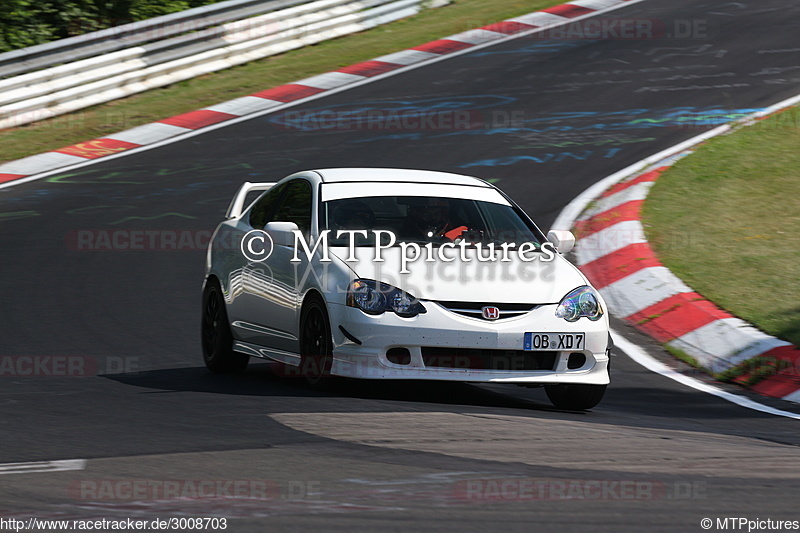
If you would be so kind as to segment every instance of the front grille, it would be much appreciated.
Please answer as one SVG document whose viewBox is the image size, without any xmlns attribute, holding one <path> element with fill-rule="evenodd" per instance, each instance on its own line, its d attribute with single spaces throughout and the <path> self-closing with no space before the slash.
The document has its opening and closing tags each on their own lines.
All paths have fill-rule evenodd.
<svg viewBox="0 0 800 533">
<path fill-rule="evenodd" d="M 500 320 L 517 317 L 536 309 L 539 305 L 533 304 L 503 303 L 498 304 L 486 303 L 447 301 L 449 302 L 437 302 L 439 305 L 452 312 L 464 316 L 485 320 L 482 315 L 482 308 L 485 306 L 492 306 L 497 307 L 500 311 Z"/>
<path fill-rule="evenodd" d="M 480 370 L 506 370 L 510 371 L 553 370 L 556 364 L 558 352 L 552 351 L 534 351 L 462 348 L 436 347 L 421 347 L 423 361 L 426 367 L 450 368 Z"/>
</svg>

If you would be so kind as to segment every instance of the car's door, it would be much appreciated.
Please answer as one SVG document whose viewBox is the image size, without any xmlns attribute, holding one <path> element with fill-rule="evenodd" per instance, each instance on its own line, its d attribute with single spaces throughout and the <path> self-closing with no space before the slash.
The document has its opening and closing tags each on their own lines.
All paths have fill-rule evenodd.
<svg viewBox="0 0 800 533">
<path fill-rule="evenodd" d="M 249 336 L 252 342 L 271 348 L 295 353 L 299 352 L 297 329 L 299 298 L 297 284 L 298 264 L 291 261 L 294 254 L 294 246 L 274 242 L 272 253 L 264 262 L 249 262 L 246 268 L 244 289 L 248 296 L 248 318 Z M 253 229 L 262 229 L 269 222 L 294 222 L 307 236 L 311 227 L 312 205 L 312 187 L 306 179 L 297 178 L 286 183 L 285 189 L 275 205 L 266 215 L 260 214 L 253 218 L 253 223 L 261 225 Z"/>
<path fill-rule="evenodd" d="M 231 300 L 228 305 L 227 312 L 232 325 L 232 331 L 235 338 L 248 342 L 259 342 L 263 337 L 257 333 L 249 326 L 256 311 L 255 301 L 257 297 L 253 294 L 253 289 L 259 282 L 253 279 L 254 272 L 252 268 L 254 262 L 245 255 L 239 243 L 244 243 L 243 239 L 254 229 L 262 229 L 275 213 L 280 199 L 286 191 L 285 185 L 279 185 L 271 189 L 261 196 L 237 223 L 231 234 L 224 241 L 230 244 L 225 259 L 230 296 Z"/>
</svg>

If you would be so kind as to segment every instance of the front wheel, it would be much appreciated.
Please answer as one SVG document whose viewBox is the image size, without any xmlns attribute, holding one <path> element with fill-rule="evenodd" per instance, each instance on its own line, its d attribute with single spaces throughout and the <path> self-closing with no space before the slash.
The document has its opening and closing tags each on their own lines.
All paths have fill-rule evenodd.
<svg viewBox="0 0 800 533">
<path fill-rule="evenodd" d="M 203 293 L 203 312 L 201 328 L 201 336 L 204 361 L 208 369 L 215 373 L 232 373 L 245 371 L 250 356 L 232 351 L 233 339 L 230 329 L 221 288 L 216 279 L 209 280 Z"/>
<path fill-rule="evenodd" d="M 568 410 L 587 410 L 592 408 L 599 404 L 605 393 L 607 385 L 573 384 L 560 384 L 556 385 L 545 385 L 545 391 L 548 397 L 556 408 Z"/>
<path fill-rule="evenodd" d="M 310 385 L 316 388 L 321 387 L 329 381 L 332 362 L 332 350 L 333 346 L 328 316 L 323 302 L 315 299 L 305 305 L 301 314 L 300 342 L 301 356 L 300 371 Z"/>
</svg>

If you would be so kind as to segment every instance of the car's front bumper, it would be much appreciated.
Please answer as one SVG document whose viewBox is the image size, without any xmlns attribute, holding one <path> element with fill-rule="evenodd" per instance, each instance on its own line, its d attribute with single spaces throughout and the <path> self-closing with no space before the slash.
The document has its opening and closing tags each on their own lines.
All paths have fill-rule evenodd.
<svg viewBox="0 0 800 533">
<path fill-rule="evenodd" d="M 402 318 L 391 312 L 372 317 L 357 309 L 340 305 L 329 305 L 331 328 L 334 340 L 334 359 L 331 371 L 333 375 L 371 379 L 414 379 L 532 384 L 574 383 L 603 385 L 609 383 L 608 364 L 608 323 L 606 317 L 594 322 L 583 318 L 572 324 L 554 316 L 555 305 L 541 306 L 521 316 L 492 322 L 458 315 L 432 302 L 424 302 L 427 312 L 412 318 Z M 582 350 L 553 350 L 546 368 L 532 370 L 527 358 L 542 357 L 538 352 L 522 352 L 525 332 L 538 333 L 585 333 L 585 344 Z M 504 354 L 499 365 L 485 365 L 475 369 L 475 350 L 497 350 Z M 405 348 L 408 352 L 408 364 L 398 364 L 389 360 L 387 353 L 394 348 Z M 430 353 L 446 348 L 448 353 L 457 355 L 445 359 L 445 364 L 431 363 Z M 586 361 L 577 368 L 567 368 L 570 355 L 582 353 Z M 457 350 L 464 349 L 463 357 Z"/>
</svg>

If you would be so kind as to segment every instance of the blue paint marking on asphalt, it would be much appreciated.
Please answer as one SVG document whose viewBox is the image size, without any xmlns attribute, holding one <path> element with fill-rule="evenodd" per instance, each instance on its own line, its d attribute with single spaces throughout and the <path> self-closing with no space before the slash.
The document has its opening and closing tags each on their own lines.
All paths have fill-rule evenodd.
<svg viewBox="0 0 800 533">
<path fill-rule="evenodd" d="M 699 107 L 687 106 L 655 111 L 641 108 L 611 112 L 594 112 L 590 111 L 551 113 L 539 117 L 523 120 L 522 125 L 515 127 L 507 127 L 457 130 L 445 132 L 429 132 L 419 131 L 376 136 L 349 141 L 353 144 L 386 140 L 412 140 L 431 139 L 461 136 L 524 135 L 534 134 L 634 130 L 658 128 L 702 128 L 716 126 L 740 119 L 764 108 L 725 109 L 718 107 Z M 562 124 L 566 121 L 582 119 L 601 119 L 618 116 L 636 117 L 631 119 L 616 122 L 606 121 L 577 125 Z M 529 127 L 525 125 L 535 123 L 554 124 L 542 127 Z"/>
<path fill-rule="evenodd" d="M 598 41 L 585 40 L 581 41 L 570 40 L 572 41 L 560 40 L 546 40 L 523 48 L 519 48 L 511 50 L 497 50 L 479 51 L 466 55 L 474 57 L 481 57 L 493 55 L 518 55 L 522 54 L 526 55 L 539 54 L 555 53 L 586 45 L 593 44 Z"/>
<path fill-rule="evenodd" d="M 504 157 L 493 159 L 484 159 L 460 165 L 460 168 L 468 168 L 478 166 L 507 166 L 522 162 L 531 162 L 539 164 L 554 163 L 562 162 L 566 160 L 584 160 L 598 156 L 605 158 L 612 158 L 617 156 L 622 150 L 621 148 L 611 148 L 613 149 L 599 151 L 593 150 L 585 150 L 577 152 L 566 152 L 541 154 L 536 156 L 530 155 L 524 155 Z"/>
</svg>

